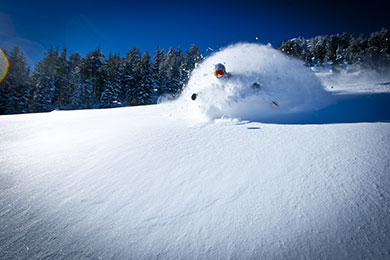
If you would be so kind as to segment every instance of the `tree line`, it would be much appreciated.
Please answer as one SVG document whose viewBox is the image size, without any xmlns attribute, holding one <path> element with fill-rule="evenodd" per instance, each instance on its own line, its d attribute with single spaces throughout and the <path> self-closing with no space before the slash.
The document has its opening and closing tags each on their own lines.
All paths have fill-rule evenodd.
<svg viewBox="0 0 390 260">
<path fill-rule="evenodd" d="M 179 46 L 176 50 L 171 46 L 167 52 L 158 47 L 152 59 L 148 51 L 142 54 L 138 48 L 134 47 L 122 58 L 117 54 L 109 54 L 107 58 L 99 49 L 89 52 L 83 59 L 79 53 L 68 54 L 66 47 L 61 51 L 52 48 L 47 52 L 42 60 L 37 63 L 32 73 L 23 54 L 17 47 L 7 54 L 10 65 L 8 74 L 0 84 L 0 114 L 8 114 L 51 111 L 55 109 L 72 109 L 105 108 L 124 106 L 145 105 L 157 103 L 159 97 L 165 96 L 174 98 L 178 96 L 189 79 L 190 73 L 203 58 L 197 46 L 192 45 L 188 51 L 184 53 Z M 383 29 L 373 33 L 368 37 L 362 34 L 358 37 L 347 33 L 328 36 L 318 36 L 308 39 L 301 37 L 288 40 L 280 43 L 279 50 L 287 55 L 302 59 L 307 66 L 320 66 L 329 63 L 335 71 L 349 64 L 355 64 L 382 72 L 387 72 L 390 67 L 390 33 L 388 29 Z"/>
<path fill-rule="evenodd" d="M 203 58 L 197 46 L 193 45 L 184 54 L 180 46 L 176 50 L 171 46 L 166 54 L 163 49 L 158 47 L 152 59 L 148 51 L 142 54 L 138 48 L 134 47 L 128 52 L 125 57 L 121 57 L 117 54 L 110 54 L 107 58 L 99 49 L 89 52 L 83 59 L 79 53 L 68 54 L 66 47 L 61 51 L 52 48 L 45 55 L 43 59 L 36 64 L 35 69 L 31 72 L 23 53 L 16 47 L 10 53 L 6 52 L 10 65 L 8 74 L 0 84 L 0 114 L 8 114 L 51 111 L 55 109 L 72 109 L 105 108 L 134 105 L 145 105 L 156 103 L 158 98 L 162 96 L 177 97 L 187 82 L 191 72 Z"/>
<path fill-rule="evenodd" d="M 278 49 L 288 55 L 302 59 L 307 66 L 320 66 L 329 63 L 335 70 L 339 69 L 348 64 L 358 64 L 365 68 L 373 69 L 380 72 L 386 72 L 390 67 L 390 33 L 388 29 L 383 29 L 378 32 L 374 32 L 368 37 L 362 34 L 359 37 L 346 33 L 328 36 L 318 36 L 308 39 L 301 37 L 288 40 L 281 43 Z"/>
</svg>

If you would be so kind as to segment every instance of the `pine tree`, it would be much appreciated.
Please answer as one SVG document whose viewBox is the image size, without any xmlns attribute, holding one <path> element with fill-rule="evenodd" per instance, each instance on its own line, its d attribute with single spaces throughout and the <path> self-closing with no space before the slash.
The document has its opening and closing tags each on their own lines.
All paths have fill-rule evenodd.
<svg viewBox="0 0 390 260">
<path fill-rule="evenodd" d="M 121 91 L 120 64 L 120 59 L 119 55 L 114 55 L 110 54 L 105 67 L 106 76 L 104 80 L 104 90 L 101 96 L 101 100 L 100 101 L 101 107 L 109 108 L 110 107 L 115 107 L 121 105 L 120 98 Z"/>
<path fill-rule="evenodd" d="M 181 67 L 182 75 L 182 80 L 184 84 L 187 84 L 189 78 L 191 73 L 195 68 L 202 60 L 203 58 L 200 51 L 197 46 L 193 44 L 184 56 L 183 63 Z"/>
<path fill-rule="evenodd" d="M 154 100 L 156 101 L 159 96 L 163 94 L 163 83 L 165 82 L 164 78 L 165 74 L 163 74 L 163 70 L 162 70 L 165 57 L 164 50 L 159 47 L 158 47 L 155 53 L 151 67 L 152 72 L 153 86 L 155 95 L 154 96 Z"/>
<path fill-rule="evenodd" d="M 55 75 L 56 79 L 55 86 L 55 90 L 53 104 L 58 107 L 61 108 L 65 107 L 66 105 L 70 103 L 69 99 L 70 99 L 71 92 L 70 94 L 69 82 L 71 77 L 71 72 L 70 65 L 67 59 L 67 49 L 65 48 L 64 47 L 60 55 L 57 60 L 56 65 L 56 71 Z"/>
<path fill-rule="evenodd" d="M 140 77 L 140 69 L 141 57 L 140 50 L 134 46 L 127 54 L 126 58 L 124 59 L 123 70 L 123 81 L 124 95 L 124 99 L 123 103 L 126 105 L 137 105 L 138 103 L 135 91 L 136 88 L 139 83 Z"/>
<path fill-rule="evenodd" d="M 172 97 L 176 97 L 180 90 L 180 83 L 179 79 L 180 79 L 179 69 L 177 66 L 177 58 L 173 47 L 170 47 L 164 61 L 163 70 L 163 71 L 166 75 L 166 79 L 163 85 L 166 88 L 162 90 L 164 91 L 162 92 L 172 95 Z"/>
<path fill-rule="evenodd" d="M 43 60 L 37 63 L 36 67 L 33 73 L 32 78 L 34 88 L 33 107 L 34 112 L 45 112 L 50 111 L 54 109 L 54 105 L 53 103 L 55 91 L 56 75 L 56 64 L 58 56 L 58 51 L 51 48 L 46 54 Z"/>
<path fill-rule="evenodd" d="M 23 54 L 16 46 L 11 52 L 8 58 L 10 65 L 8 73 L 4 80 L 0 84 L 0 114 L 12 114 L 17 113 L 30 112 L 29 103 L 31 96 L 31 86 L 29 82 L 29 78 L 30 70 L 27 64 L 27 62 Z"/>
<path fill-rule="evenodd" d="M 69 107 L 73 109 L 86 108 L 86 101 L 85 103 L 83 99 L 84 89 L 84 85 L 82 82 L 80 67 L 81 58 L 79 53 L 75 53 L 70 56 L 69 60 L 69 64 L 71 73 L 70 74 L 69 89 L 70 93 L 69 100 Z"/>
<path fill-rule="evenodd" d="M 140 81 L 136 92 L 137 92 L 138 96 L 137 99 L 139 104 L 145 105 L 150 104 L 152 103 L 153 91 L 153 82 L 151 66 L 150 61 L 150 56 L 148 52 L 145 52 L 142 58 L 140 69 Z"/>
<path fill-rule="evenodd" d="M 176 66 L 178 71 L 176 77 L 177 77 L 177 81 L 179 86 L 177 92 L 181 93 L 182 90 L 184 86 L 185 77 L 185 73 L 183 70 L 184 56 L 180 45 L 179 45 L 176 52 L 175 53 L 176 57 L 176 61 L 175 68 Z"/>
<path fill-rule="evenodd" d="M 313 56 L 315 57 L 315 61 L 316 65 L 322 65 L 324 61 L 326 52 L 326 45 L 325 47 L 326 42 L 326 38 L 323 36 L 319 36 L 315 37 L 315 45 L 313 49 Z"/>
<path fill-rule="evenodd" d="M 390 66 L 390 33 L 388 29 L 383 28 L 381 31 L 372 33 L 368 41 L 368 47 L 366 51 L 369 61 L 369 65 L 379 71 L 384 72 L 388 70 Z"/>
<path fill-rule="evenodd" d="M 354 37 L 352 37 L 350 41 L 350 44 L 348 48 L 348 54 L 347 58 L 348 64 L 352 64 L 357 63 L 361 60 L 359 58 L 360 54 L 360 50 L 361 51 L 359 47 L 358 39 Z"/>
<path fill-rule="evenodd" d="M 104 75 L 105 56 L 101 52 L 99 47 L 97 49 L 88 53 L 85 58 L 81 59 L 80 69 L 82 77 L 82 82 L 85 86 L 84 96 L 83 99 L 85 100 L 87 108 L 94 108 L 99 107 L 101 95 L 104 89 L 104 81 L 105 73 Z"/>
<path fill-rule="evenodd" d="M 53 103 L 55 88 L 55 82 L 54 77 L 50 76 L 47 76 L 43 74 L 39 74 L 34 76 L 35 80 L 36 80 L 33 106 L 34 112 L 48 112 L 53 110 L 54 108 Z"/>
</svg>

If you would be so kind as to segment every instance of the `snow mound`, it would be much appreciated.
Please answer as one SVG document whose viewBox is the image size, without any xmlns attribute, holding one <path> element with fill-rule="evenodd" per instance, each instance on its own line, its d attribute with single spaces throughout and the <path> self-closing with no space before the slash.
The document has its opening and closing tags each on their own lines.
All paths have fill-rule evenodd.
<svg viewBox="0 0 390 260">
<path fill-rule="evenodd" d="M 311 68 L 324 86 L 326 90 L 334 93 L 335 94 L 366 94 L 370 95 L 375 94 L 386 94 L 390 93 L 390 67 L 388 71 L 380 72 L 364 68 L 358 65 L 348 65 L 336 72 L 335 72 L 330 68 L 326 66 L 322 67 L 313 67 Z"/>
<path fill-rule="evenodd" d="M 250 120 L 261 120 L 304 111 L 316 110 L 328 104 L 329 97 L 317 77 L 299 61 L 288 57 L 270 46 L 256 44 L 240 43 L 228 47 L 212 55 L 203 61 L 193 72 L 182 96 L 177 102 L 187 108 L 191 117 L 206 120 L 211 120 L 223 117 L 236 118 Z M 214 64 L 223 63 L 231 76 L 227 79 L 218 79 L 213 76 Z M 193 93 L 198 93 L 198 98 L 194 101 L 190 100 Z M 259 84 L 261 88 L 255 89 L 250 86 L 255 82 Z M 274 102 L 280 106 L 276 109 Z"/>
</svg>

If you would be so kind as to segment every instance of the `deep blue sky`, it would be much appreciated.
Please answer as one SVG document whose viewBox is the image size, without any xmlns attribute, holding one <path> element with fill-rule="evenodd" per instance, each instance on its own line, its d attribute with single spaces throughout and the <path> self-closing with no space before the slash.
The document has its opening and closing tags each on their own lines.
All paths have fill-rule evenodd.
<svg viewBox="0 0 390 260">
<path fill-rule="evenodd" d="M 387 0 L 373 0 L 364 2 L 354 1 L 307 1 L 282 0 L 270 1 L 250 1 L 246 0 L 236 1 L 225 0 L 197 1 L 124 1 L 112 0 L 104 1 L 60 0 L 56 1 L 0 0 L 0 46 L 7 49 L 16 44 L 21 46 L 31 64 L 43 57 L 43 52 L 52 46 L 60 48 L 66 46 L 69 52 L 79 52 L 83 55 L 99 46 L 105 54 L 118 51 L 122 56 L 133 46 L 140 48 L 142 52 L 149 51 L 153 55 L 158 45 L 167 50 L 169 46 L 181 45 L 183 50 L 187 50 L 191 44 L 197 45 L 205 56 L 209 53 L 208 48 L 216 49 L 237 42 L 250 42 L 271 43 L 276 48 L 282 40 L 301 36 L 305 37 L 346 32 L 357 34 L 363 33 L 368 34 L 384 27 L 389 28 L 390 22 Z"/>
</svg>

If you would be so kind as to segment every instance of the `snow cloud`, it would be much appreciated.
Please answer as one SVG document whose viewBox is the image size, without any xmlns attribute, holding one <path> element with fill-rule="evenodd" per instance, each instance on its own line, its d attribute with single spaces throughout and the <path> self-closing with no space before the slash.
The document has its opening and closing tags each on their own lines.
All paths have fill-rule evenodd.
<svg viewBox="0 0 390 260">
<path fill-rule="evenodd" d="M 270 46 L 257 44 L 239 43 L 228 47 L 212 55 L 206 59 L 194 70 L 181 98 L 176 102 L 187 109 L 190 116 L 202 120 L 212 120 L 223 117 L 250 120 L 266 120 L 270 118 L 276 118 L 300 112 L 320 109 L 329 103 L 329 94 L 325 91 L 323 86 L 315 75 L 299 61 L 286 56 Z M 228 79 L 218 79 L 213 75 L 214 65 L 219 63 L 224 64 L 227 72 L 232 73 Z M 192 93 L 197 93 L 198 97 L 195 101 L 191 100 Z M 255 89 L 251 87 L 253 83 L 258 83 L 260 87 Z"/>
</svg>

